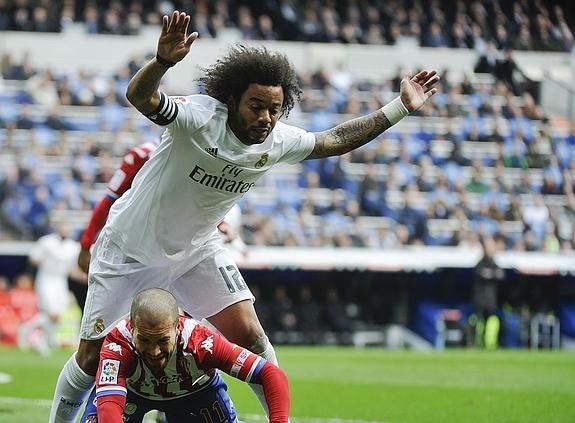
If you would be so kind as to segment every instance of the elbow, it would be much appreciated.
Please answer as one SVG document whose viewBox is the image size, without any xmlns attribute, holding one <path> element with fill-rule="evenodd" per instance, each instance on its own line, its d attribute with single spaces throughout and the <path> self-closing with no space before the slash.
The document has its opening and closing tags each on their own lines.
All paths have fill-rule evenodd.
<svg viewBox="0 0 575 423">
<path fill-rule="evenodd" d="M 130 85 L 129 84 L 126 90 L 125 96 L 129 103 L 131 104 L 137 108 L 139 103 L 137 93 L 136 95 L 136 90 Z"/>
<path fill-rule="evenodd" d="M 158 106 L 159 98 L 157 100 L 153 94 L 151 97 L 145 97 L 134 87 L 127 86 L 126 94 L 126 98 L 130 104 L 136 108 L 139 111 L 144 114 L 152 112 Z"/>
</svg>

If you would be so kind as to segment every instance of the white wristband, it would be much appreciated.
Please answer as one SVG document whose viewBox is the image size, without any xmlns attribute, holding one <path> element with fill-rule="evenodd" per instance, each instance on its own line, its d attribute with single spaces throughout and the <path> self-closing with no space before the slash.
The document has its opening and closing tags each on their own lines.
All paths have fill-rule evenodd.
<svg viewBox="0 0 575 423">
<path fill-rule="evenodd" d="M 400 97 L 398 96 L 380 109 L 385 115 L 391 125 L 394 125 L 409 114 L 408 110 L 402 102 Z"/>
</svg>

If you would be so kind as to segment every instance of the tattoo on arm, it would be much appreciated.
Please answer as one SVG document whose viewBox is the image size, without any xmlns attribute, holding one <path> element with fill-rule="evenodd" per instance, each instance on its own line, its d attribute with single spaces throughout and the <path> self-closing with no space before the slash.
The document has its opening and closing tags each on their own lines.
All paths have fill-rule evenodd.
<svg viewBox="0 0 575 423">
<path fill-rule="evenodd" d="M 159 96 L 157 92 L 162 78 L 167 69 L 151 60 L 135 74 L 130 82 L 129 82 L 126 95 L 129 101 L 140 111 L 144 113 L 153 111 L 157 107 L 159 100 Z"/>
<path fill-rule="evenodd" d="M 306 159 L 322 158 L 332 156 L 341 155 L 353 150 L 364 145 L 369 142 L 389 128 L 391 125 L 381 109 L 368 115 L 350 120 L 324 132 L 316 133 L 316 140 L 314 148 L 312 152 Z"/>
</svg>

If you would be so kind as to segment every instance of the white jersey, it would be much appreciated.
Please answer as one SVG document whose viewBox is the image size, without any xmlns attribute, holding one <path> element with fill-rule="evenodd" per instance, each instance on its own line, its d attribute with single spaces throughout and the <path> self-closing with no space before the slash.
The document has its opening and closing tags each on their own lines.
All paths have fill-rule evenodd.
<svg viewBox="0 0 575 423">
<path fill-rule="evenodd" d="M 49 313 L 59 314 L 67 309 L 69 297 L 68 280 L 68 276 L 76 264 L 77 257 L 80 250 L 80 244 L 72 239 L 62 239 L 58 234 L 54 233 L 39 238 L 30 253 L 30 258 L 38 267 L 35 280 L 35 290 L 38 296 L 40 310 Z"/>
<path fill-rule="evenodd" d="M 225 215 L 240 198 L 251 189 L 259 178 L 276 163 L 283 162 L 295 164 L 306 158 L 313 150 L 315 139 L 314 134 L 278 121 L 272 132 L 262 144 L 248 146 L 240 142 L 227 125 L 228 107 L 211 97 L 203 95 L 171 98 L 170 105 L 178 106 L 177 117 L 166 128 L 159 147 L 137 175 L 130 190 L 113 205 L 105 229 L 113 241 L 118 244 L 126 255 L 146 264 L 164 264 L 176 261 L 189 261 L 202 246 L 209 242 L 218 242 L 219 238 L 216 228 Z"/>
</svg>

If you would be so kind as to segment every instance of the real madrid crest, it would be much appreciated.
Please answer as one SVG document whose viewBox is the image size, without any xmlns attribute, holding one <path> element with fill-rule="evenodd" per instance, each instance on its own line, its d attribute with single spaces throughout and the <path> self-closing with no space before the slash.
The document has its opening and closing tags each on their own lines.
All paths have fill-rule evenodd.
<svg viewBox="0 0 575 423">
<path fill-rule="evenodd" d="M 94 326 L 94 331 L 98 334 L 102 333 L 103 332 L 105 328 L 104 321 L 102 318 L 98 318 L 95 323 Z"/>
<path fill-rule="evenodd" d="M 263 153 L 260 158 L 255 164 L 255 168 L 260 168 L 264 166 L 267 162 L 269 158 L 269 156 L 267 153 Z"/>
</svg>

